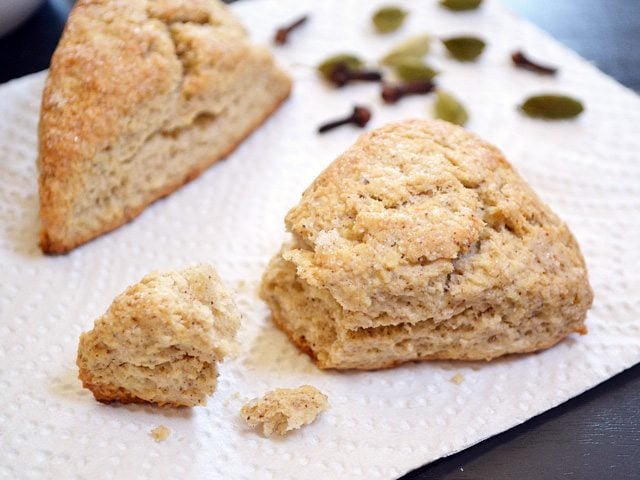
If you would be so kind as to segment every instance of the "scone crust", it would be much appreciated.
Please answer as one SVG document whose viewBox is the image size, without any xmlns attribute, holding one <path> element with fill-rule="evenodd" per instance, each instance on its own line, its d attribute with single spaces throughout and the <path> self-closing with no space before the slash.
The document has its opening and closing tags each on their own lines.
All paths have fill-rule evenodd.
<svg viewBox="0 0 640 480">
<path fill-rule="evenodd" d="M 279 107 L 290 93 L 291 81 L 275 64 L 268 51 L 249 45 L 244 29 L 224 4 L 215 0 L 112 0 L 108 2 L 96 0 L 79 0 L 73 8 L 58 47 L 53 56 L 43 96 L 39 129 L 39 154 L 38 158 L 41 222 L 40 246 L 45 253 L 64 253 L 133 219 L 152 202 L 169 194 L 232 151 Z M 264 63 L 273 84 L 270 103 L 222 148 L 198 162 L 140 200 L 128 205 L 96 226 L 86 227 L 73 222 L 83 222 L 76 201 L 93 189 L 90 171 L 99 170 L 94 163 L 113 152 L 126 162 L 146 140 L 158 132 L 168 134 L 190 126 L 202 114 L 220 115 L 225 107 L 215 101 L 231 88 L 234 67 L 248 62 Z M 204 101 L 207 111 L 201 110 Z"/>
<path fill-rule="evenodd" d="M 274 323 L 323 368 L 382 368 L 413 360 L 436 359 L 488 360 L 511 353 L 524 353 L 550 347 L 572 332 L 586 333 L 584 322 L 593 298 L 582 253 L 567 226 L 544 204 L 495 147 L 459 127 L 440 121 L 411 120 L 386 126 L 366 134 L 332 164 L 305 191 L 299 204 L 290 210 L 285 222 L 294 239 L 273 258 L 262 280 L 261 295 L 271 308 Z"/>
</svg>

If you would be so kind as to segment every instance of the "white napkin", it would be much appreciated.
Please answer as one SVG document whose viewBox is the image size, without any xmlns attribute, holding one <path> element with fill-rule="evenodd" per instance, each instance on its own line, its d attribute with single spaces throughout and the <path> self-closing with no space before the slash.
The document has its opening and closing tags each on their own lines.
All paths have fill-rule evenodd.
<svg viewBox="0 0 640 480">
<path fill-rule="evenodd" d="M 370 15 L 381 2 L 268 0 L 236 3 L 233 8 L 259 43 L 270 43 L 274 28 L 306 12 L 311 18 L 276 55 L 296 79 L 293 98 L 229 157 L 125 226 L 63 257 L 43 257 L 37 248 L 38 208 L 35 160 L 38 111 L 44 73 L 0 86 L 0 291 L 0 478 L 277 478 L 392 478 L 501 432 L 563 402 L 640 361 L 640 221 L 640 100 L 633 94 L 530 25 L 490 0 L 478 12 L 454 14 L 437 7 L 437 2 L 394 1 L 412 11 L 403 29 L 390 35 L 375 35 L 370 27 Z M 349 126 L 319 137 L 314 130 L 320 122 L 348 113 L 356 102 L 373 108 L 371 128 L 408 117 L 430 118 L 433 96 L 409 98 L 394 106 L 382 105 L 378 85 L 364 84 L 333 91 L 317 78 L 313 66 L 332 52 L 353 51 L 373 61 L 404 37 L 424 32 L 440 35 L 478 32 L 489 44 L 478 63 L 461 64 L 447 58 L 441 48 L 435 46 L 430 61 L 443 72 L 437 82 L 464 101 L 472 116 L 468 127 L 496 144 L 543 198 L 571 226 L 586 256 L 596 300 L 588 318 L 588 336 L 572 336 L 548 351 L 490 362 L 427 362 L 374 372 L 321 372 L 269 322 L 267 309 L 255 294 L 264 266 L 285 237 L 282 218 L 311 180 L 361 133 Z M 212 262 L 230 285 L 238 290 L 238 303 L 244 314 L 240 356 L 222 364 L 219 388 L 206 407 L 170 410 L 141 406 L 104 406 L 79 384 L 74 363 L 79 333 L 90 328 L 116 294 L 151 270 L 183 267 L 201 261 Z M 307 384 L 315 385 L 328 395 L 332 407 L 313 424 L 280 440 L 267 439 L 244 426 L 238 415 L 242 402 L 273 388 Z M 575 121 L 549 122 L 524 118 L 515 107 L 525 96 L 542 91 L 564 92 L 583 99 L 587 111 Z M 508 54 L 518 47 L 561 68 L 557 78 L 547 78 L 512 68 Z M 162 423 L 173 431 L 168 440 L 157 444 L 148 433 Z M 463 383 L 450 381 L 458 373 Z"/>
</svg>

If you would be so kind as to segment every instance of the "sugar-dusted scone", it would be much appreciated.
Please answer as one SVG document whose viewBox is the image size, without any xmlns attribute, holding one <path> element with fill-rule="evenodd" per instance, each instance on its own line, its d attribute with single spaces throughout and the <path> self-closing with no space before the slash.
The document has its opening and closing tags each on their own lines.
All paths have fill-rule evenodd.
<svg viewBox="0 0 640 480">
<path fill-rule="evenodd" d="M 267 393 L 261 398 L 251 400 L 242 407 L 241 414 L 248 425 L 252 427 L 262 425 L 265 436 L 269 437 L 275 433 L 281 436 L 290 431 L 311 423 L 324 411 L 328 408 L 327 397 L 316 388 L 308 384 L 297 388 L 287 389 L 276 389 Z"/>
<path fill-rule="evenodd" d="M 271 308 L 273 321 L 322 368 L 348 368 L 369 369 L 387 367 L 411 360 L 442 359 L 488 360 L 510 353 L 529 352 L 549 347 L 572 332 L 587 333 L 583 322 L 593 299 L 584 260 L 569 228 L 541 201 L 496 148 L 463 129 L 445 122 L 412 120 L 389 125 L 366 134 L 334 162 L 306 190 L 299 204 L 288 213 L 285 223 L 294 238 L 272 260 L 263 277 L 261 295 Z"/>
<path fill-rule="evenodd" d="M 213 393 L 216 387 L 218 372 L 217 365 L 229 353 L 236 349 L 235 338 L 241 318 L 228 290 L 211 265 L 201 264 L 181 271 L 150 274 L 118 296 L 103 316 L 96 320 L 93 330 L 80 335 L 77 363 L 83 386 L 91 390 L 97 400 L 104 402 L 140 403 L 148 402 L 163 406 L 193 406 L 206 404 L 207 397 Z"/>
<path fill-rule="evenodd" d="M 230 152 L 271 114 L 289 95 L 292 81 L 278 67 L 268 50 L 250 44 L 243 27 L 219 0 L 79 0 L 72 11 L 60 43 L 53 57 L 43 96 L 39 130 L 39 177 L 41 228 L 40 246 L 47 253 L 64 253 L 133 219 L 150 203 L 169 194 Z"/>
</svg>

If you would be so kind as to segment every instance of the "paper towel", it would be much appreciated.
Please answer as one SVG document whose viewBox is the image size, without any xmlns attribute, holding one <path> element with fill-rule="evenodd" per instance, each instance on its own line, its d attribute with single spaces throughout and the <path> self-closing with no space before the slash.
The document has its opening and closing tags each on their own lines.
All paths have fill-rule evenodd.
<svg viewBox="0 0 640 480">
<path fill-rule="evenodd" d="M 635 240 L 640 237 L 640 103 L 638 97 L 491 0 L 478 12 L 454 14 L 437 7 L 437 2 L 401 2 L 411 13 L 401 31 L 383 36 L 372 33 L 369 16 L 381 2 L 270 0 L 234 4 L 233 8 L 259 43 L 269 43 L 275 28 L 307 12 L 311 19 L 275 54 L 296 79 L 293 97 L 229 158 L 125 226 L 63 257 L 43 257 L 37 247 L 36 127 L 44 73 L 0 86 L 0 272 L 0 478 L 278 478 L 392 478 L 505 430 L 576 395 L 640 361 L 640 253 Z M 437 36 L 477 32 L 489 42 L 478 63 L 463 64 L 450 60 L 436 45 L 430 61 L 443 72 L 437 82 L 464 101 L 472 116 L 468 127 L 496 144 L 543 198 L 569 224 L 583 248 L 596 298 L 588 319 L 588 336 L 572 336 L 548 351 L 485 363 L 428 362 L 373 372 L 320 371 L 270 324 L 266 308 L 255 293 L 263 268 L 285 237 L 282 219 L 308 183 L 361 133 L 350 125 L 321 137 L 314 132 L 318 124 L 350 111 L 354 102 L 368 105 L 374 110 L 370 129 L 398 119 L 430 117 L 434 96 L 410 98 L 390 107 L 381 103 L 377 84 L 361 84 L 334 91 L 317 79 L 313 66 L 333 52 L 352 51 L 374 61 L 404 37 L 426 31 Z M 74 364 L 79 332 L 89 329 L 116 294 L 151 270 L 181 267 L 201 261 L 212 262 L 230 285 L 238 290 L 238 303 L 245 317 L 240 336 L 243 353 L 221 365 L 220 385 L 207 407 L 169 410 L 143 406 L 104 406 L 80 386 Z M 238 413 L 243 401 L 273 388 L 297 386 L 304 383 L 315 385 L 328 395 L 332 407 L 317 422 L 280 440 L 267 439 L 243 425 Z M 564 92 L 583 99 L 587 111 L 575 121 L 549 122 L 525 118 L 514 108 L 525 96 L 542 91 Z M 547 78 L 512 68 L 508 54 L 517 47 L 560 67 L 558 78 Z M 173 431 L 166 441 L 156 444 L 149 432 L 162 423 Z M 464 378 L 460 385 L 450 380 L 458 373 Z"/>
</svg>

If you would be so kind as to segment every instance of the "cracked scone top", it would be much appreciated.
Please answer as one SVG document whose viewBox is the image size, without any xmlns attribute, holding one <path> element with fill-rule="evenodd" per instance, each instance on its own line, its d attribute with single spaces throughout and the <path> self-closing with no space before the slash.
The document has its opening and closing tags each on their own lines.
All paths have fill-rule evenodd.
<svg viewBox="0 0 640 480">
<path fill-rule="evenodd" d="M 262 280 L 261 295 L 271 308 L 273 321 L 322 368 L 378 368 L 418 359 L 490 359 L 509 353 L 530 352 L 553 345 L 571 332 L 587 333 L 583 323 L 593 298 L 584 261 L 575 239 L 565 224 L 541 201 L 496 148 L 463 129 L 444 122 L 412 120 L 389 125 L 366 134 L 334 162 L 305 191 L 299 204 L 288 213 L 285 223 L 294 238 L 272 260 Z"/>
<path fill-rule="evenodd" d="M 268 50 L 250 44 L 243 28 L 222 3 L 217 0 L 79 0 L 73 9 L 52 61 L 43 96 L 39 130 L 40 246 L 47 253 L 64 253 L 134 218 L 150 203 L 170 193 L 230 152 L 277 108 L 290 92 L 291 81 L 277 66 Z"/>
<path fill-rule="evenodd" d="M 104 402 L 140 403 L 145 402 L 171 406 L 192 406 L 206 404 L 206 398 L 214 392 L 218 374 L 217 365 L 229 353 L 236 350 L 235 336 L 240 324 L 240 316 L 228 290 L 211 266 L 202 264 L 181 271 L 150 274 L 118 296 L 103 316 L 97 319 L 92 330 L 81 335 L 77 358 L 80 379 L 85 387 L 91 390 L 97 400 Z"/>
</svg>

